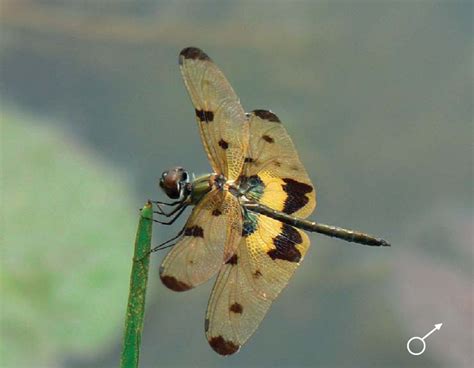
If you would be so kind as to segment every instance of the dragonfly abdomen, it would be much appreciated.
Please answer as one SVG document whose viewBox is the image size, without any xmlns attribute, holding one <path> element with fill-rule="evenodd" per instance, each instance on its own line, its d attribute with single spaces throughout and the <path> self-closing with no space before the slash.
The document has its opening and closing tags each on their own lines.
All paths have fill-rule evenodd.
<svg viewBox="0 0 474 368">
<path fill-rule="evenodd" d="M 341 239 L 350 242 L 372 246 L 391 246 L 388 242 L 383 239 L 374 237 L 374 236 L 361 232 L 347 229 L 336 226 L 327 225 L 295 217 L 273 209 L 258 203 L 244 203 L 243 206 L 252 211 L 262 214 L 298 228 L 312 232 L 316 232 L 324 235 Z"/>
</svg>

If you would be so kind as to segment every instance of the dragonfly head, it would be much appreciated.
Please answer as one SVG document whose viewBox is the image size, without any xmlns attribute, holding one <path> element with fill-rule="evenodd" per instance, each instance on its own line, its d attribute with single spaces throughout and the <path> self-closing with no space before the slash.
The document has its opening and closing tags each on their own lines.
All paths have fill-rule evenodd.
<svg viewBox="0 0 474 368">
<path fill-rule="evenodd" d="M 181 167 L 176 167 L 163 172 L 160 180 L 159 185 L 169 198 L 174 199 L 182 199 L 186 198 L 189 194 L 188 184 L 190 179 L 188 172 Z"/>
</svg>

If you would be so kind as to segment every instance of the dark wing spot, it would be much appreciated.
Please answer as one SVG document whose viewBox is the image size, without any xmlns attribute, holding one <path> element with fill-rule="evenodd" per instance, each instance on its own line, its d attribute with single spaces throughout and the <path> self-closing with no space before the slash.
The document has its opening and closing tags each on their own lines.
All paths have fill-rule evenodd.
<svg viewBox="0 0 474 368">
<path fill-rule="evenodd" d="M 211 346 L 218 354 L 223 355 L 230 355 L 236 352 L 240 349 L 240 345 L 238 345 L 230 341 L 225 340 L 222 336 L 216 336 L 218 337 L 213 337 L 209 340 L 208 341 Z"/>
<path fill-rule="evenodd" d="M 253 273 L 253 276 L 254 278 L 258 278 L 262 276 L 262 273 L 258 270 L 257 270 Z"/>
<path fill-rule="evenodd" d="M 288 195 L 284 203 L 283 212 L 287 214 L 291 214 L 297 211 L 305 206 L 309 202 L 309 198 L 305 194 L 313 192 L 313 187 L 305 183 L 302 183 L 290 178 L 285 178 L 281 180 L 283 180 L 285 184 L 282 184 L 282 188 Z"/>
<path fill-rule="evenodd" d="M 251 163 L 255 161 L 253 158 L 249 157 L 245 157 L 244 162 L 247 163 Z"/>
<path fill-rule="evenodd" d="M 229 310 L 234 313 L 241 314 L 243 313 L 243 306 L 239 303 L 235 302 L 230 306 Z"/>
<path fill-rule="evenodd" d="M 275 161 L 273 162 L 275 166 L 280 167 L 282 166 L 280 165 L 282 165 L 280 161 Z"/>
<path fill-rule="evenodd" d="M 205 320 L 205 326 L 204 324 L 205 330 L 205 332 L 207 332 L 209 328 L 209 320 L 207 317 Z"/>
<path fill-rule="evenodd" d="M 212 215 L 215 216 L 219 216 L 223 213 L 218 209 L 214 209 L 212 212 Z"/>
<path fill-rule="evenodd" d="M 237 254 L 235 254 L 231 256 L 225 263 L 227 264 L 236 265 L 238 261 L 238 257 Z"/>
<path fill-rule="evenodd" d="M 214 113 L 211 111 L 207 111 L 195 109 L 195 113 L 201 122 L 206 122 L 208 123 L 213 121 L 214 117 Z"/>
<path fill-rule="evenodd" d="M 182 65 L 182 60 L 185 59 L 190 59 L 197 60 L 195 59 L 204 60 L 211 60 L 209 56 L 204 52 L 198 48 L 194 47 L 187 47 L 180 52 L 180 56 L 179 61 L 180 65 Z"/>
<path fill-rule="evenodd" d="M 184 232 L 184 236 L 188 236 L 199 237 L 203 238 L 203 231 L 202 227 L 196 225 L 191 227 L 185 228 Z"/>
<path fill-rule="evenodd" d="M 281 123 L 280 119 L 272 112 L 267 110 L 255 110 L 253 111 L 254 115 L 255 115 L 264 120 L 266 120 L 270 122 L 276 122 Z"/>
<path fill-rule="evenodd" d="M 218 143 L 221 148 L 226 149 L 229 147 L 228 141 L 227 143 L 225 140 L 221 139 L 220 140 Z"/>
<path fill-rule="evenodd" d="M 191 289 L 191 286 L 185 283 L 178 280 L 174 277 L 170 276 L 162 275 L 160 277 L 164 285 L 170 289 L 178 292 L 185 291 Z"/>
<path fill-rule="evenodd" d="M 263 135 L 262 138 L 263 139 L 267 142 L 270 143 L 274 143 L 274 139 L 271 137 L 267 135 Z"/>
<path fill-rule="evenodd" d="M 283 224 L 281 233 L 274 238 L 273 242 L 276 248 L 269 251 L 267 253 L 273 260 L 278 259 L 285 260 L 291 262 L 299 262 L 301 258 L 301 254 L 295 245 L 302 243 L 302 238 L 300 233 L 293 227 L 287 224 Z"/>
<path fill-rule="evenodd" d="M 245 175 L 243 175 L 243 174 L 239 176 L 238 179 L 239 185 L 241 185 L 247 181 L 249 177 Z"/>
<path fill-rule="evenodd" d="M 245 211 L 244 214 L 243 222 L 242 227 L 242 237 L 247 237 L 254 233 L 256 231 L 257 227 L 257 215 L 249 211 Z"/>
<path fill-rule="evenodd" d="M 240 186 L 244 187 L 248 190 L 263 190 L 264 186 L 264 184 L 262 180 L 258 175 L 254 175 L 250 176 L 240 175 L 238 179 L 239 183 Z"/>
<path fill-rule="evenodd" d="M 255 223 L 252 221 L 248 221 L 244 220 L 242 229 L 242 233 L 241 236 L 243 237 L 247 237 L 254 233 L 256 229 L 256 223 Z"/>
</svg>

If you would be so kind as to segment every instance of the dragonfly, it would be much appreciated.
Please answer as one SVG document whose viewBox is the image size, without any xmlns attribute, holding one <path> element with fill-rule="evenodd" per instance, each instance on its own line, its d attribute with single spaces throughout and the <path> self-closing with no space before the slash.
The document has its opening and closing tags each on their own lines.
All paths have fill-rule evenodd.
<svg viewBox="0 0 474 368">
<path fill-rule="evenodd" d="M 260 109 L 246 113 L 226 77 L 206 53 L 195 47 L 187 47 L 179 53 L 179 64 L 184 83 L 194 106 L 196 119 L 202 142 L 213 172 L 193 179 L 183 167 L 172 168 L 162 173 L 159 184 L 164 192 L 173 202 L 153 201 L 157 206 L 156 213 L 170 219 L 159 223 L 170 225 L 190 206 L 194 207 L 184 226 L 175 237 L 155 247 L 153 251 L 173 246 L 162 262 L 159 270 L 161 281 L 169 289 L 179 292 L 189 290 L 206 282 L 217 274 L 205 316 L 205 331 L 208 342 L 214 351 L 222 355 L 235 354 L 257 329 L 273 302 L 284 288 L 302 261 L 310 245 L 306 231 L 319 233 L 351 242 L 374 246 L 390 246 L 387 241 L 364 233 L 306 220 L 316 207 L 316 191 L 280 118 L 269 110 Z"/>
</svg>

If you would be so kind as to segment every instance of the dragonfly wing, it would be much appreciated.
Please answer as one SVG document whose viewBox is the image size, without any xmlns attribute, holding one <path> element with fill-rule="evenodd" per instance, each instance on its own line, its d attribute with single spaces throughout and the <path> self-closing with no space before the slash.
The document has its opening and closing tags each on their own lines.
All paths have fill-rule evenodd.
<svg viewBox="0 0 474 368">
<path fill-rule="evenodd" d="M 223 266 L 220 271 L 211 295 L 206 315 L 205 329 L 207 338 L 212 348 L 221 355 L 229 355 L 235 353 L 255 331 L 264 317 L 273 301 L 286 285 L 303 258 L 309 246 L 309 239 L 305 233 L 291 226 L 282 223 L 263 215 L 247 212 L 244 221 L 244 233 L 236 252 Z"/>
<path fill-rule="evenodd" d="M 207 194 L 194 208 L 185 226 L 182 238 L 165 257 L 160 268 L 160 277 L 165 286 L 175 291 L 185 291 L 205 282 L 215 275 L 222 265 L 235 251 L 241 238 L 242 228 L 242 219 L 241 208 L 235 196 L 226 191 L 214 190 Z"/>
<path fill-rule="evenodd" d="M 291 139 L 279 118 L 270 111 L 262 110 L 256 110 L 248 114 L 251 132 L 248 151 L 243 169 L 244 176 L 248 178 L 252 176 L 255 181 L 261 182 L 262 189 L 255 194 L 254 200 L 278 211 L 304 218 L 310 215 L 316 206 L 316 196 L 315 189 L 300 159 Z"/>
<path fill-rule="evenodd" d="M 182 50 L 179 57 L 179 62 L 184 82 L 195 108 L 196 118 L 200 131 L 201 138 L 212 167 L 216 173 L 222 174 L 230 180 L 235 180 L 240 174 L 248 144 L 249 126 L 248 120 L 237 96 L 224 75 L 208 56 L 201 49 L 189 47 Z"/>
</svg>

